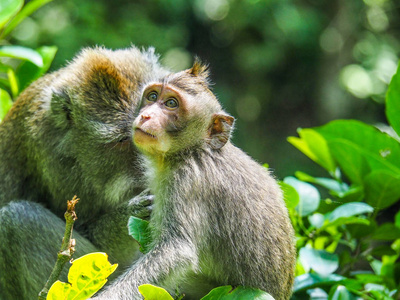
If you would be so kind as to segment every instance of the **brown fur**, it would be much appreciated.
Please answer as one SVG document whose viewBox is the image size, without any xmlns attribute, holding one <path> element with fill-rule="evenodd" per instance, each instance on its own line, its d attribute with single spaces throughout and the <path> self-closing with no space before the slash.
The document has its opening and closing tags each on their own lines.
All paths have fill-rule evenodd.
<svg viewBox="0 0 400 300">
<path fill-rule="evenodd" d="M 63 215 L 66 209 L 66 200 L 78 195 L 81 200 L 76 209 L 78 217 L 74 234 L 77 241 L 77 257 L 87 252 L 102 251 L 108 253 L 112 262 L 119 262 L 121 271 L 138 257 L 137 244 L 128 234 L 126 225 L 130 215 L 145 216 L 149 212 L 131 199 L 145 188 L 136 150 L 132 143 L 132 125 L 138 103 L 140 84 L 166 72 L 158 65 L 157 58 L 152 51 L 141 51 L 132 46 L 128 49 L 112 51 L 103 48 L 85 49 L 67 66 L 36 81 L 22 93 L 0 126 L 0 299 L 34 299 L 44 284 L 54 263 L 64 230 Z"/>
<path fill-rule="evenodd" d="M 294 277 L 295 258 L 294 234 L 280 188 L 268 170 L 257 163 L 229 141 L 234 119 L 223 111 L 216 98 L 207 87 L 206 78 L 202 77 L 203 67 L 196 62 L 192 69 L 169 76 L 146 86 L 142 108 L 134 123 L 135 129 L 134 142 L 143 154 L 149 186 L 155 197 L 150 223 L 154 240 L 153 249 L 133 265 L 123 276 L 96 299 L 141 299 L 137 287 L 142 284 L 149 283 L 158 285 L 173 293 L 176 289 L 187 296 L 183 299 L 200 299 L 214 287 L 230 284 L 234 286 L 241 285 L 265 290 L 278 300 L 290 299 Z M 166 105 L 171 97 L 180 104 L 171 108 Z M 146 94 L 157 93 L 157 100 L 146 98 Z M 166 129 L 171 126 L 180 129 L 171 133 Z M 186 109 L 184 115 L 180 110 L 181 106 Z"/>
</svg>

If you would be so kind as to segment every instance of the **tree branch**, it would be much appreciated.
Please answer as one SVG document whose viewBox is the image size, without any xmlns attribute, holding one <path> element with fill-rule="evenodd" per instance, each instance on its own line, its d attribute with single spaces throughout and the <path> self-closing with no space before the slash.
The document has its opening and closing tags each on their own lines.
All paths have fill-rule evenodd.
<svg viewBox="0 0 400 300">
<path fill-rule="evenodd" d="M 57 256 L 57 260 L 53 269 L 44 287 L 39 294 L 38 300 L 46 300 L 47 294 L 49 290 L 52 285 L 59 277 L 64 266 L 72 257 L 75 251 L 75 239 L 71 239 L 73 229 L 73 225 L 77 217 L 75 210 L 75 206 L 80 199 L 75 196 L 67 202 L 67 210 L 64 215 L 66 222 L 65 232 L 64 235 L 60 251 L 59 251 Z"/>
</svg>

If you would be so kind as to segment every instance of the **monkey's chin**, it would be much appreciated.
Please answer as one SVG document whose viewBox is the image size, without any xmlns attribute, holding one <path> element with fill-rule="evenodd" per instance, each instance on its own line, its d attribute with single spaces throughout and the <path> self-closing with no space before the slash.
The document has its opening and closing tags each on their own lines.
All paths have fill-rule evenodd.
<svg viewBox="0 0 400 300">
<path fill-rule="evenodd" d="M 148 133 L 139 128 L 135 128 L 133 139 L 134 143 L 140 151 L 150 155 L 154 155 L 156 156 L 163 155 L 168 152 L 171 146 L 171 140 L 164 135 L 162 135 L 159 137 Z"/>
<path fill-rule="evenodd" d="M 154 147 L 155 146 L 158 144 L 158 139 L 156 136 L 149 133 L 139 128 L 135 128 L 134 134 L 133 137 L 134 144 L 140 148 L 147 148 L 150 146 Z"/>
</svg>

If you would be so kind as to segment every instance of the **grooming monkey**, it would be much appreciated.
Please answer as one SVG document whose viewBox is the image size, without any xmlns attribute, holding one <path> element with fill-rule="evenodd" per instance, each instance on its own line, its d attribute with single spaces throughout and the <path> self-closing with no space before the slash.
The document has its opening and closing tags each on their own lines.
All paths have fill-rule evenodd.
<svg viewBox="0 0 400 300">
<path fill-rule="evenodd" d="M 184 299 L 199 299 L 215 287 L 228 284 L 235 286 L 242 285 L 265 290 L 278 300 L 289 299 L 294 278 L 295 257 L 294 234 L 280 188 L 268 171 L 253 160 L 229 141 L 234 119 L 223 111 L 218 101 L 208 86 L 208 72 L 205 66 L 197 61 L 191 69 L 167 76 L 146 86 L 143 93 L 143 102 L 139 115 L 134 122 L 134 143 L 144 155 L 144 163 L 149 186 L 155 197 L 150 221 L 154 242 L 152 250 L 142 257 L 121 277 L 95 299 L 142 299 L 137 289 L 140 284 L 151 283 L 164 287 L 170 292 L 177 290 L 186 295 Z"/>
<path fill-rule="evenodd" d="M 137 243 L 128 235 L 127 224 L 130 215 L 148 216 L 149 211 L 140 205 L 140 198 L 131 200 L 143 190 L 145 186 L 138 163 L 137 152 L 132 142 L 132 125 L 140 94 L 139 86 L 152 78 L 166 75 L 152 49 L 144 52 L 132 47 L 125 50 L 112 51 L 101 48 L 83 50 L 69 65 L 36 81 L 22 93 L 0 126 L 0 300 L 23 299 L 35 299 L 47 280 L 57 257 L 65 225 L 63 215 L 66 209 L 66 201 L 76 194 L 81 200 L 76 209 L 78 217 L 74 231 L 77 247 L 76 258 L 87 252 L 103 251 L 110 255 L 110 261 L 120 263 L 119 271 L 131 264 L 138 254 Z"/>
</svg>

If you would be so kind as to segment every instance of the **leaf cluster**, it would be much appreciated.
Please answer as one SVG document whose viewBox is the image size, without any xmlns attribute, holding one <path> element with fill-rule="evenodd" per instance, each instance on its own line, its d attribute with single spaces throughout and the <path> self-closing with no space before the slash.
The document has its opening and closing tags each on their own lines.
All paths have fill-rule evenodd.
<svg viewBox="0 0 400 300">
<path fill-rule="evenodd" d="M 308 157 L 327 171 L 329 177 L 324 178 L 312 176 L 299 171 L 295 173 L 295 177 L 287 177 L 281 183 L 294 227 L 296 232 L 298 255 L 293 299 L 392 299 L 400 296 L 400 265 L 398 261 L 400 254 L 400 212 L 394 213 L 392 209 L 398 207 L 400 196 L 400 144 L 398 136 L 400 132 L 400 70 L 392 78 L 386 97 L 386 113 L 388 121 L 396 133 L 391 136 L 375 127 L 356 120 L 336 120 L 319 127 L 298 130 L 299 137 L 289 137 L 288 141 Z"/>
<path fill-rule="evenodd" d="M 57 51 L 57 47 L 53 46 L 43 46 L 35 50 L 26 47 L 11 45 L 8 43 L 7 38 L 14 28 L 35 11 L 39 8 L 52 0 L 35 0 L 31 1 L 25 5 L 23 0 L 3 0 L 0 6 L 0 46 L 0 75 L 0 122 L 12 105 L 12 100 L 16 98 L 29 84 L 44 74 L 49 68 Z"/>
</svg>

